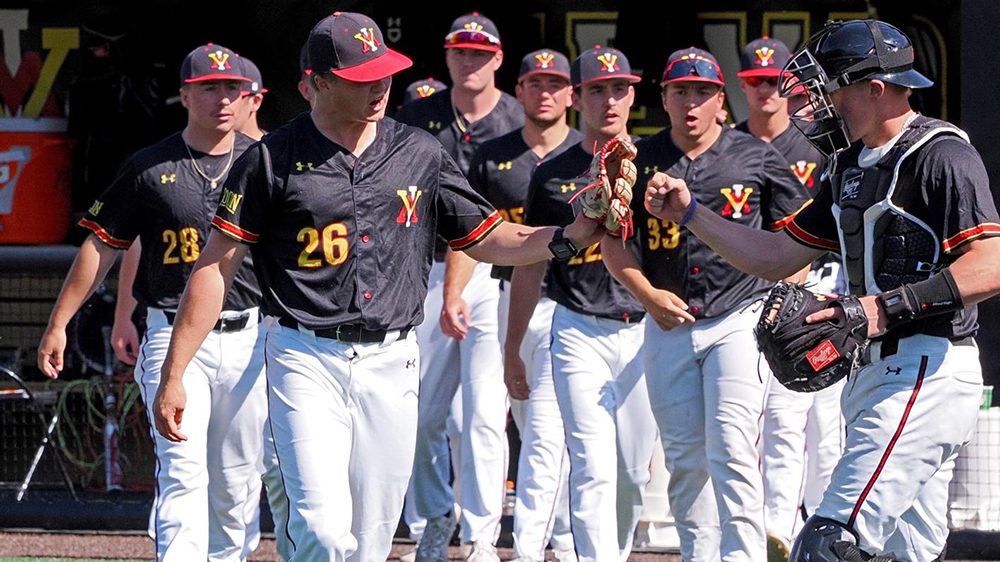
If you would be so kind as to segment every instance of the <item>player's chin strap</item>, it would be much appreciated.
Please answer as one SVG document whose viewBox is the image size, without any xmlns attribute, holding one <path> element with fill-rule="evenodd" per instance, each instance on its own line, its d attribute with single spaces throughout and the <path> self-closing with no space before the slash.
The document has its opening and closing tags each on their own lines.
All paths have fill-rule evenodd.
<svg viewBox="0 0 1000 562">
<path fill-rule="evenodd" d="M 893 553 L 873 555 L 861 549 L 858 545 L 857 537 L 851 529 L 834 520 L 813 515 L 805 522 L 804 527 L 796 540 L 789 557 L 789 562 L 891 562 L 896 560 Z"/>
</svg>

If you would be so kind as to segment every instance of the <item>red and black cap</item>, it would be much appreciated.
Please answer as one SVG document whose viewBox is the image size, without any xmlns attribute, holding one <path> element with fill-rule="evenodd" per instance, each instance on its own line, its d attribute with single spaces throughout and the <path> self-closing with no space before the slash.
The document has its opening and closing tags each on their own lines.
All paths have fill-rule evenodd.
<svg viewBox="0 0 1000 562">
<path fill-rule="evenodd" d="M 385 45 L 381 31 L 372 19 L 360 13 L 344 12 L 335 12 L 318 22 L 310 32 L 308 40 L 308 55 L 309 67 L 313 72 L 322 73 L 330 72 L 346 80 L 354 82 L 370 82 L 384 79 L 412 66 L 412 60 Z"/>
<path fill-rule="evenodd" d="M 493 21 L 477 12 L 459 17 L 452 23 L 449 33 L 445 36 L 444 48 L 460 48 L 480 50 L 495 52 L 501 50 L 502 46 L 498 30 Z"/>
<path fill-rule="evenodd" d="M 567 57 L 558 51 L 547 49 L 540 49 L 527 54 L 522 59 L 518 77 L 518 81 L 532 75 L 544 74 L 558 76 L 570 80 L 571 76 L 570 63 Z"/>
<path fill-rule="evenodd" d="M 776 77 L 780 75 L 782 69 L 791 57 L 789 49 L 782 41 L 764 36 L 747 44 L 741 52 L 740 58 L 741 62 L 741 69 L 736 76 L 743 77 Z"/>
<path fill-rule="evenodd" d="M 414 100 L 428 97 L 440 91 L 447 89 L 448 86 L 442 82 L 431 77 L 415 81 L 410 84 L 405 90 L 403 104 L 408 103 Z"/>
<path fill-rule="evenodd" d="M 633 74 L 627 57 L 620 50 L 610 47 L 598 46 L 586 51 L 574 60 L 571 66 L 571 82 L 574 88 L 591 82 L 616 78 L 625 79 L 632 83 L 641 81 L 640 76 Z"/>
<path fill-rule="evenodd" d="M 242 64 L 238 61 L 239 56 L 230 49 L 213 43 L 208 43 L 194 49 L 186 56 L 181 65 L 180 76 L 182 85 L 213 80 L 227 80 L 250 81 L 242 73 Z"/>
<path fill-rule="evenodd" d="M 241 66 L 241 74 L 250 81 L 242 83 L 242 92 L 252 95 L 268 93 L 268 90 L 263 85 L 261 72 L 255 63 L 246 57 L 240 56 L 238 60 Z"/>
<path fill-rule="evenodd" d="M 722 70 L 714 56 L 706 50 L 690 47 L 673 52 L 668 58 L 667 64 L 661 79 L 661 85 L 677 82 L 704 82 L 723 86 L 725 81 Z"/>
</svg>

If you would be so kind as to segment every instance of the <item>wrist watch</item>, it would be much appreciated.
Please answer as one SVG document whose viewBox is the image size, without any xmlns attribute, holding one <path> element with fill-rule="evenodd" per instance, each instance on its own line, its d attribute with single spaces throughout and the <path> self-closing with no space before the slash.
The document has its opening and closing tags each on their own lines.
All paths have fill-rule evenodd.
<svg viewBox="0 0 1000 562">
<path fill-rule="evenodd" d="M 578 249 L 570 239 L 564 237 L 564 228 L 559 227 L 555 232 L 551 241 L 548 245 L 550 251 L 556 260 L 561 261 L 567 261 L 578 253 Z"/>
</svg>

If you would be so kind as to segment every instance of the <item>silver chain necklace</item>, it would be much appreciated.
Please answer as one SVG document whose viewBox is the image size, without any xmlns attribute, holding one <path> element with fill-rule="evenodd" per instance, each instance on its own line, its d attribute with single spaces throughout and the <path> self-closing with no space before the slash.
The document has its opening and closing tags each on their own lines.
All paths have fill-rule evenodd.
<svg viewBox="0 0 1000 562">
<path fill-rule="evenodd" d="M 213 178 L 208 175 L 198 164 L 192 153 L 189 145 L 185 141 L 184 143 L 191 162 L 194 169 L 199 175 L 209 182 L 211 189 L 215 189 L 218 185 L 218 181 L 227 173 L 233 160 L 235 145 L 235 139 L 230 149 L 227 163 L 219 174 Z"/>
</svg>

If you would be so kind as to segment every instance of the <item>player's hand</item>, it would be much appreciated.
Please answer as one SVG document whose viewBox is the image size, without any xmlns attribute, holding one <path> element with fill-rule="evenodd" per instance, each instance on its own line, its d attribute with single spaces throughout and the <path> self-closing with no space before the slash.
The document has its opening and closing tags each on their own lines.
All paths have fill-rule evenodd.
<svg viewBox="0 0 1000 562">
<path fill-rule="evenodd" d="M 648 180 L 645 198 L 645 207 L 650 214 L 661 219 L 680 222 L 692 201 L 692 197 L 684 179 L 674 178 L 661 172 L 657 172 Z"/>
<path fill-rule="evenodd" d="M 688 305 L 677 295 L 669 291 L 657 289 L 645 296 L 642 303 L 648 314 L 662 330 L 668 331 L 682 324 L 695 322 L 695 318 L 688 312 Z"/>
<path fill-rule="evenodd" d="M 510 397 L 517 400 L 525 400 L 529 399 L 530 389 L 527 382 L 526 369 L 523 361 L 519 354 L 515 352 L 506 352 L 504 355 L 504 382 L 508 390 Z"/>
<path fill-rule="evenodd" d="M 871 338 L 882 335 L 886 332 L 887 324 L 887 318 L 885 316 L 876 296 L 868 295 L 859 299 L 868 319 L 868 324 L 867 337 Z M 809 315 L 806 319 L 806 323 L 813 324 L 825 321 L 830 321 L 841 322 L 845 319 L 843 309 L 839 306 L 833 306 Z"/>
<path fill-rule="evenodd" d="M 181 380 L 163 379 L 159 385 L 154 401 L 152 411 L 156 430 L 168 440 L 176 442 L 186 441 L 187 437 L 180 431 L 181 422 L 186 404 L 186 393 Z"/>
<path fill-rule="evenodd" d="M 589 219 L 581 213 L 576 216 L 574 221 L 565 228 L 563 233 L 564 237 L 572 241 L 575 246 L 580 249 L 588 247 L 600 241 L 606 232 L 602 224 L 598 223 L 593 220 Z"/>
<path fill-rule="evenodd" d="M 129 365 L 135 365 L 137 358 L 139 346 L 138 332 L 135 326 L 131 320 L 126 320 L 120 321 L 116 319 L 113 324 L 111 334 L 111 341 L 112 347 L 117 358 L 122 362 Z"/>
<path fill-rule="evenodd" d="M 44 333 L 37 350 L 37 365 L 44 375 L 51 379 L 57 378 L 64 366 L 64 354 L 67 340 L 66 333 L 64 328 L 57 328 L 49 327 Z"/>
<path fill-rule="evenodd" d="M 461 342 L 468 335 L 469 325 L 467 321 L 471 316 L 467 303 L 461 298 L 450 300 L 447 299 L 442 307 L 439 323 L 443 333 Z"/>
</svg>

